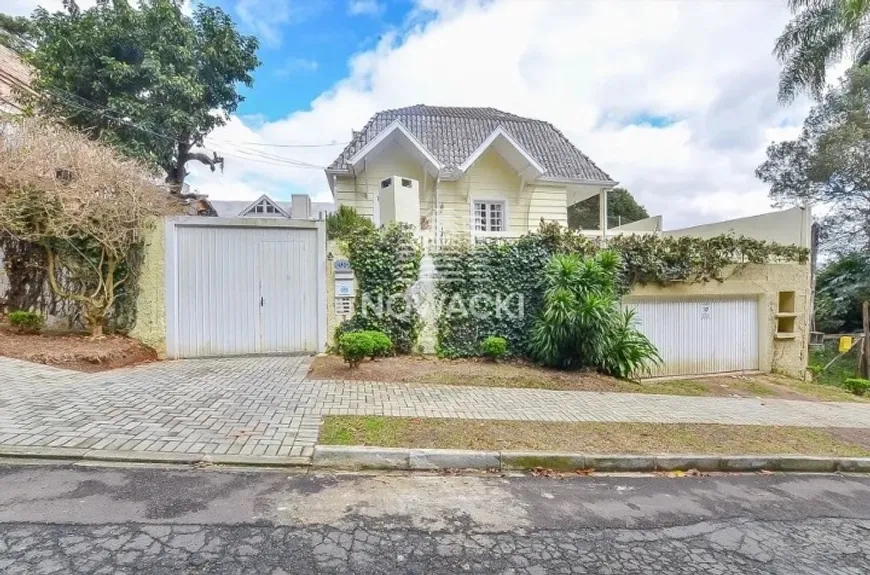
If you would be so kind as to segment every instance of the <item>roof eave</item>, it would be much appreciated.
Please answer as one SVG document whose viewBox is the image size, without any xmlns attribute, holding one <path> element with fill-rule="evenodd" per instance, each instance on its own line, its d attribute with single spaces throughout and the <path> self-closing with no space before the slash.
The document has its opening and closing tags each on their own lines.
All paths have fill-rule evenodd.
<svg viewBox="0 0 870 575">
<path fill-rule="evenodd" d="M 583 185 L 591 185 L 612 188 L 616 186 L 619 182 L 610 179 L 605 180 L 582 178 L 572 178 L 552 176 L 545 176 L 538 177 L 536 181 L 551 183 Z"/>
<path fill-rule="evenodd" d="M 422 157 L 431 167 L 433 172 L 437 174 L 444 168 L 443 164 L 435 158 L 433 154 L 417 139 L 411 131 L 406 128 L 400 120 L 396 119 L 348 160 L 346 160 L 351 172 L 355 172 L 358 166 L 367 156 L 396 132 L 400 133 Z"/>
<path fill-rule="evenodd" d="M 463 175 L 490 147 L 493 147 L 500 137 L 509 144 L 522 158 L 526 163 L 525 167 L 517 170 L 525 178 L 532 180 L 539 178 L 545 173 L 545 168 L 514 138 L 501 126 L 498 126 L 458 168 Z M 515 165 L 513 167 L 517 169 Z"/>
<path fill-rule="evenodd" d="M 349 170 L 345 169 L 331 168 L 326 168 L 324 172 L 334 201 L 336 199 L 335 188 L 335 176 L 346 175 L 350 174 Z"/>
</svg>

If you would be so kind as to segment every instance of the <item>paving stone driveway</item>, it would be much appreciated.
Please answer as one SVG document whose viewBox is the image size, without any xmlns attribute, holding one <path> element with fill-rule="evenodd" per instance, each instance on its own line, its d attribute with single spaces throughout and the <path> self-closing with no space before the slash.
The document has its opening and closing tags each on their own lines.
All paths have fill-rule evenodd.
<svg viewBox="0 0 870 575">
<path fill-rule="evenodd" d="M 784 425 L 870 428 L 870 405 L 728 398 L 712 398 L 472 387 L 436 386 L 304 380 L 311 358 L 279 356 L 172 361 L 95 374 L 81 374 L 0 357 L 0 446 L 35 446 L 222 455 L 308 456 L 316 442 L 321 415 L 343 414 L 551 421 L 602 421 Z"/>
</svg>

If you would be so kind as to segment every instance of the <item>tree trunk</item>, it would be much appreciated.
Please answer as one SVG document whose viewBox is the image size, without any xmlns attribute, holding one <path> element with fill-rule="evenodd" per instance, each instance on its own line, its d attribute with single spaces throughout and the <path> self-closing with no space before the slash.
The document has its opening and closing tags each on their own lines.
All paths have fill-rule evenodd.
<svg viewBox="0 0 870 575">
<path fill-rule="evenodd" d="M 169 184 L 171 193 L 176 194 L 182 194 L 184 190 L 184 182 L 187 176 L 186 165 L 189 161 L 197 161 L 208 166 L 213 173 L 218 165 L 223 172 L 224 158 L 213 152 L 211 156 L 205 153 L 199 152 L 191 152 L 193 145 L 186 139 L 177 143 L 176 158 L 176 163 L 164 166 L 164 170 L 167 172 L 166 183 Z"/>
<path fill-rule="evenodd" d="M 103 337 L 104 333 L 105 311 L 91 308 L 86 313 L 86 322 L 92 338 L 97 339 Z"/>
</svg>

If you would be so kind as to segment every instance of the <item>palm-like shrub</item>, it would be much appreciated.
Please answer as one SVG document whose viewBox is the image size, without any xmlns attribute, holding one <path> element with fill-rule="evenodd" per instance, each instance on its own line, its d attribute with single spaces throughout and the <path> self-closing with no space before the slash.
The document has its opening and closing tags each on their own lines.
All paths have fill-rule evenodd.
<svg viewBox="0 0 870 575">
<path fill-rule="evenodd" d="M 592 368 L 620 378 L 629 378 L 647 371 L 650 364 L 660 360 L 655 348 L 647 338 L 633 327 L 633 311 L 621 311 L 616 287 L 620 264 L 619 257 L 613 252 L 604 250 L 592 257 L 583 259 L 574 254 L 559 254 L 552 256 L 546 267 L 544 277 L 544 300 L 541 313 L 533 327 L 529 346 L 533 358 L 545 365 L 565 369 Z"/>
</svg>

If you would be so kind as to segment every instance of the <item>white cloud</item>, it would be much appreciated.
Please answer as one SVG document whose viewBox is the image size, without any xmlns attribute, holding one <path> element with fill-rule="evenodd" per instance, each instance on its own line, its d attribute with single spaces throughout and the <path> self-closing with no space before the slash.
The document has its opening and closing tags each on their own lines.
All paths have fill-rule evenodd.
<svg viewBox="0 0 870 575">
<path fill-rule="evenodd" d="M 350 0 L 347 10 L 349 15 L 362 15 L 377 16 L 383 14 L 386 9 L 386 5 L 376 0 Z"/>
<path fill-rule="evenodd" d="M 663 213 L 667 227 L 676 227 L 769 210 L 766 187 L 753 176 L 771 139 L 792 136 L 806 111 L 806 101 L 785 109 L 775 101 L 779 67 L 771 53 L 773 42 L 789 17 L 785 5 L 765 2 L 610 2 L 568 3 L 559 1 L 478 3 L 449 0 L 427 0 L 416 7 L 429 17 L 410 19 L 412 28 L 384 36 L 376 47 L 351 58 L 349 75 L 313 101 L 310 108 L 250 129 L 250 137 L 273 143 L 344 141 L 377 110 L 414 104 L 490 106 L 552 122 L 609 174 L 631 190 L 651 213 Z M 197 177 L 202 192 L 221 181 L 263 182 L 264 188 L 308 192 L 321 199 L 329 195 L 324 175 L 315 171 L 249 163 L 235 167 L 228 163 L 225 177 Z M 338 154 L 338 148 L 282 149 L 284 155 L 326 166 Z M 612 121 L 641 115 L 674 118 L 674 123 L 659 128 Z M 218 131 L 217 136 L 240 129 L 236 126 Z M 231 193 L 232 186 L 222 186 L 220 193 Z"/>
<path fill-rule="evenodd" d="M 311 73 L 316 72 L 319 68 L 319 63 L 315 60 L 303 58 L 291 58 L 286 61 L 284 65 L 278 68 L 275 72 L 275 76 L 288 76 L 299 73 Z"/>
<path fill-rule="evenodd" d="M 62 0 L 4 0 L 2 8 L 3 13 L 14 16 L 29 16 L 36 8 L 40 6 L 51 12 L 59 11 L 63 10 L 63 4 Z M 97 0 L 77 0 L 78 6 L 82 9 L 87 9 L 95 4 Z"/>
<path fill-rule="evenodd" d="M 324 9 L 325 5 L 321 0 L 237 0 L 235 7 L 235 12 L 241 22 L 242 27 L 255 34 L 266 47 L 276 48 L 281 45 L 283 38 L 283 28 L 288 25 L 298 24 L 306 21 Z"/>
</svg>

